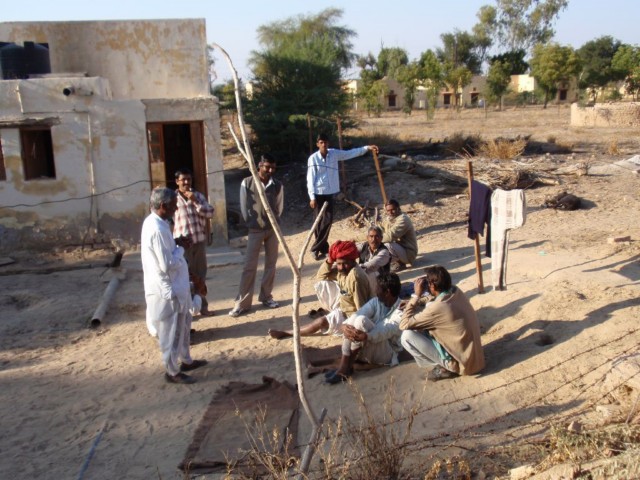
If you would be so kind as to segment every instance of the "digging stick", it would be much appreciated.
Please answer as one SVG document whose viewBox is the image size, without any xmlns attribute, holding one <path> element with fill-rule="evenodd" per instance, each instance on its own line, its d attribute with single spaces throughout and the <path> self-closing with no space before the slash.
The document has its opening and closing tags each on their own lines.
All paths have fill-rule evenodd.
<svg viewBox="0 0 640 480">
<path fill-rule="evenodd" d="M 381 171 L 379 162 L 378 155 L 375 149 L 372 150 L 377 174 L 384 204 L 385 206 L 387 202 L 387 198 Z"/>
</svg>

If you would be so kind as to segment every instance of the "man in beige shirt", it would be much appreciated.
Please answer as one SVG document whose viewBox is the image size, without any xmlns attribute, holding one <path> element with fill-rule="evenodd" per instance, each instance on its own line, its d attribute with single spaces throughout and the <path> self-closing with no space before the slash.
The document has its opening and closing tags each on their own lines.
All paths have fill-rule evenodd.
<svg viewBox="0 0 640 480">
<path fill-rule="evenodd" d="M 411 264 L 415 261 L 418 251 L 418 247 L 415 229 L 411 220 L 405 213 L 402 213 L 398 202 L 393 199 L 389 199 L 385 205 L 386 218 L 382 225 L 383 235 L 382 241 L 390 252 L 391 256 L 391 272 L 398 272 L 404 270 L 407 264 Z"/>
<path fill-rule="evenodd" d="M 452 284 L 449 272 L 443 266 L 432 266 L 425 269 L 426 275 L 414 281 L 415 294 L 405 307 L 400 327 L 403 332 L 401 338 L 402 345 L 415 359 L 418 365 L 425 368 L 433 367 L 427 378 L 432 381 L 455 377 L 459 375 L 473 375 L 484 368 L 485 363 L 480 334 L 480 326 L 474 309 L 462 291 Z M 424 292 L 430 293 L 434 298 L 419 312 L 418 305 Z"/>
</svg>

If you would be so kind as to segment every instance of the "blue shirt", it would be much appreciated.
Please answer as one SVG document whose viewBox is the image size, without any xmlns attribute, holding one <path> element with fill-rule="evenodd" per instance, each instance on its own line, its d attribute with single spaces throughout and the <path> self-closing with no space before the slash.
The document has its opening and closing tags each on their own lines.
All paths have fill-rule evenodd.
<svg viewBox="0 0 640 480">
<path fill-rule="evenodd" d="M 318 150 L 308 158 L 307 187 L 310 200 L 315 200 L 316 195 L 330 195 L 338 193 L 340 189 L 338 166 L 338 162 L 358 157 L 366 153 L 368 149 L 366 146 L 345 151 L 337 149 L 328 149 L 327 157 L 324 159 Z"/>
</svg>

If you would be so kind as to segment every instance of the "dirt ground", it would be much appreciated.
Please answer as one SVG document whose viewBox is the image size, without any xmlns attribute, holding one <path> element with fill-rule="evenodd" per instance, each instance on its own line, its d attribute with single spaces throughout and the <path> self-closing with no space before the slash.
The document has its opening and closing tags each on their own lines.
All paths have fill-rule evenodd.
<svg viewBox="0 0 640 480">
<path fill-rule="evenodd" d="M 374 413 L 381 414 L 383 396 L 393 376 L 397 403 L 417 407 L 407 463 L 425 474 L 434 456 L 467 455 L 474 478 L 493 478 L 526 461 L 497 455 L 496 449 L 544 435 L 552 425 L 564 425 L 575 419 L 588 427 L 607 421 L 599 407 L 613 402 L 604 382 L 615 358 L 638 351 L 640 307 L 640 194 L 638 173 L 615 163 L 640 153 L 640 128 L 595 129 L 570 127 L 568 107 L 488 112 L 481 111 L 441 112 L 430 122 L 419 112 L 408 118 L 396 113 L 361 121 L 359 134 L 393 133 L 405 142 L 442 140 L 458 132 L 484 138 L 530 136 L 533 141 L 566 146 L 573 153 L 523 156 L 518 163 L 475 158 L 473 168 L 486 173 L 493 168 L 514 169 L 529 161 L 549 173 L 581 162 L 589 164 L 589 175 L 549 175 L 559 182 L 526 189 L 527 213 L 525 226 L 510 232 L 507 291 L 491 289 L 491 259 L 481 256 L 486 293 L 479 293 L 472 242 L 467 238 L 466 219 L 469 204 L 466 195 L 437 188 L 437 182 L 396 170 L 384 174 L 386 192 L 410 212 L 418 233 L 420 253 L 415 265 L 400 274 L 403 283 L 420 276 L 423 266 L 436 263 L 446 266 L 479 313 L 487 365 L 480 375 L 426 384 L 426 373 L 412 362 L 355 375 L 354 381 Z M 240 265 L 210 268 L 208 284 L 214 316 L 196 320 L 192 351 L 194 358 L 206 358 L 210 364 L 194 373 L 199 382 L 190 387 L 165 384 L 157 343 L 147 334 L 141 269 L 132 250 L 125 257 L 126 275 L 100 329 L 86 328 L 111 276 L 105 265 L 113 259 L 110 251 L 61 250 L 44 254 L 17 251 L 9 254 L 17 263 L 0 267 L 0 414 L 3 422 L 0 443 L 0 478 L 76 478 L 85 466 L 83 479 L 116 479 L 182 478 L 177 467 L 215 390 L 233 380 L 258 383 L 264 374 L 295 383 L 292 342 L 269 339 L 267 329 L 290 326 L 292 275 L 281 251 L 274 294 L 282 307 L 269 311 L 256 304 L 250 314 L 236 319 L 226 316 L 239 285 Z M 312 221 L 298 167 L 282 168 L 276 175 L 286 180 L 284 229 L 289 247 L 296 258 Z M 316 376 L 305 384 L 314 409 L 328 408 L 328 422 L 342 415 L 357 417 L 353 393 L 346 385 L 327 386 Z M 364 239 L 365 231 L 350 222 L 356 208 L 341 203 L 330 239 Z M 375 175 L 352 186 L 350 198 L 360 204 L 380 205 L 381 196 Z M 307 254 L 303 271 L 301 315 L 318 306 L 312 293 L 313 278 L 319 265 Z M 583 209 L 569 212 L 543 208 L 544 198 L 565 190 L 583 198 Z M 453 156 L 443 159 L 423 159 L 418 163 L 465 177 L 466 159 Z M 231 210 L 243 172 L 234 156 L 228 156 L 227 191 Z M 348 177 L 371 168 L 371 157 L 349 162 Z M 304 345 L 329 346 L 341 342 L 337 337 L 316 336 L 305 339 Z M 308 437 L 309 424 L 301 417 L 301 442 Z M 613 237 L 629 237 L 628 241 L 610 242 Z M 241 227 L 232 225 L 231 232 L 240 235 Z M 84 464 L 94 446 L 90 463 Z"/>
</svg>

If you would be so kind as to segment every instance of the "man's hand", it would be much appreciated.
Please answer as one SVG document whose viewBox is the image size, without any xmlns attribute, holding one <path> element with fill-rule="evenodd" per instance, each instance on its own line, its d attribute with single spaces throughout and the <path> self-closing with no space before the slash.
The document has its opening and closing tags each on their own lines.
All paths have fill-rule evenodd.
<svg viewBox="0 0 640 480">
<path fill-rule="evenodd" d="M 178 237 L 175 239 L 175 243 L 179 246 L 183 247 L 185 249 L 190 248 L 193 244 L 193 243 L 190 236 L 186 236 L 182 235 L 183 236 Z"/>
<path fill-rule="evenodd" d="M 309 204 L 311 209 L 315 209 L 316 207 L 316 200 L 310 200 Z"/>
<path fill-rule="evenodd" d="M 189 201 L 194 201 L 195 203 L 195 192 L 192 190 L 187 190 L 187 191 L 183 193 L 184 197 Z"/>
<path fill-rule="evenodd" d="M 371 151 L 377 154 L 379 153 L 379 148 L 375 145 L 368 145 L 367 148 Z"/>
<path fill-rule="evenodd" d="M 414 282 L 414 292 L 417 297 L 420 298 L 427 288 L 427 281 L 426 277 L 418 277 Z"/>
<path fill-rule="evenodd" d="M 360 342 L 364 342 L 368 339 L 367 333 L 356 329 L 352 326 L 344 323 L 343 328 L 343 333 L 344 337 L 351 341 Z"/>
</svg>

